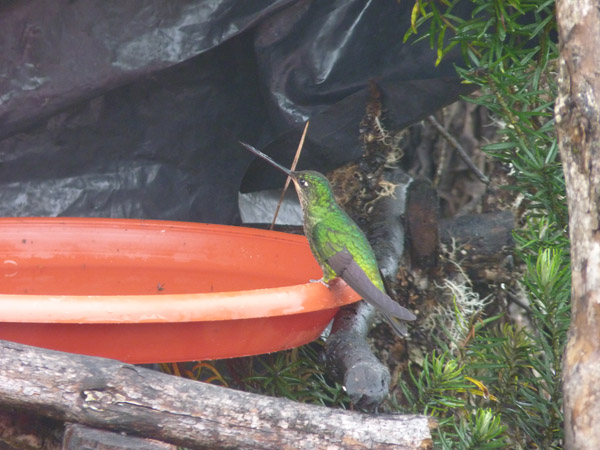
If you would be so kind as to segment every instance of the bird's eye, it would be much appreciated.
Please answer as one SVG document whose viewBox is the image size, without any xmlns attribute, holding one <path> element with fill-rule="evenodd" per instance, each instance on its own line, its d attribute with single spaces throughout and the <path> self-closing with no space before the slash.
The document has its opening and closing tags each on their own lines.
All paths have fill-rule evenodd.
<svg viewBox="0 0 600 450">
<path fill-rule="evenodd" d="M 298 180 L 299 184 L 304 187 L 307 187 L 308 185 L 308 183 L 304 177 L 300 177 Z"/>
</svg>

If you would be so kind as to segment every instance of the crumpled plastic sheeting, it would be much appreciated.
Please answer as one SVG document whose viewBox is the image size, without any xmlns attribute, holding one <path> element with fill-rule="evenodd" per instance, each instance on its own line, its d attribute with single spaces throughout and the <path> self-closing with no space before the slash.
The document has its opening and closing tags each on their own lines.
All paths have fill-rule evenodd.
<svg viewBox="0 0 600 450">
<path fill-rule="evenodd" d="M 263 90 L 275 136 L 262 149 L 276 160 L 289 166 L 300 138 L 304 123 L 309 118 L 311 123 L 298 166 L 299 169 L 315 169 L 326 172 L 360 157 L 362 149 L 359 137 L 359 126 L 369 99 L 368 82 L 373 79 L 382 93 L 385 121 L 388 128 L 400 130 L 472 91 L 473 87 L 460 83 L 453 66 L 463 61 L 458 51 L 451 52 L 437 68 L 435 52 L 430 49 L 428 39 L 413 45 L 403 43 L 404 34 L 410 27 L 410 19 L 413 2 L 388 2 L 358 0 L 325 2 L 300 1 L 274 14 L 259 25 L 256 40 L 256 50 Z M 284 176 L 271 170 L 272 178 L 263 177 L 265 163 L 257 160 L 250 168 L 244 180 L 243 191 L 282 186 Z M 464 16 L 469 14 L 470 2 L 463 2 L 452 13 Z"/>
<path fill-rule="evenodd" d="M 46 0 L 37 2 L 12 2 L 0 7 L 0 138 L 66 106 L 133 81 L 147 74 L 156 72 L 187 60 L 215 47 L 235 36 L 290 1 L 256 0 L 251 2 L 182 0 L 174 2 L 159 0 L 146 0 L 138 2 L 124 2 L 117 0 L 92 0 L 75 2 L 70 0 Z"/>
<path fill-rule="evenodd" d="M 0 141 L 0 216 L 88 216 L 145 218 L 230 223 L 237 218 L 237 194 L 240 180 L 251 158 L 233 139 L 253 140 L 253 130 L 264 121 L 264 116 L 250 106 L 259 103 L 258 91 L 247 89 L 246 83 L 237 76 L 239 69 L 235 60 L 230 60 L 215 53 L 207 53 L 157 75 L 110 91 L 98 97 L 69 107 L 39 125 Z M 246 112 L 238 121 L 234 120 L 241 111 Z"/>
<path fill-rule="evenodd" d="M 326 171 L 359 156 L 358 125 L 365 109 L 367 82 L 372 78 L 383 91 L 386 114 L 395 126 L 403 126 L 420 119 L 467 91 L 454 75 L 451 57 L 438 69 L 426 42 L 413 47 L 401 43 L 410 15 L 410 2 L 375 2 L 360 0 L 321 2 L 283 0 L 279 1 L 191 0 L 172 2 L 149 0 L 141 2 L 48 0 L 39 2 L 7 2 L 0 5 L 0 216 L 85 216 L 130 217 L 229 223 L 238 222 L 237 193 L 252 157 L 239 146 L 238 139 L 264 147 L 283 163 L 289 162 L 298 142 L 300 123 L 310 117 L 311 126 L 300 166 Z M 246 189 L 281 186 L 282 178 L 267 165 L 253 164 L 246 180 Z"/>
</svg>

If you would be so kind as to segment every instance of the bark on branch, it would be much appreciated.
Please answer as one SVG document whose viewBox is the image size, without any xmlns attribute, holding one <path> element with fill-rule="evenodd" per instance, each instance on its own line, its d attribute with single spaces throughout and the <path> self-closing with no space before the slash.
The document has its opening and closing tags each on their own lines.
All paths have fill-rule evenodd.
<svg viewBox="0 0 600 450">
<path fill-rule="evenodd" d="M 572 319 L 564 362 L 564 379 L 565 447 L 569 449 L 600 449 L 600 429 L 597 425 L 597 419 L 600 415 L 600 308 L 600 79 L 598 71 L 600 66 L 600 15 L 598 2 L 589 0 L 558 0 L 557 13 L 560 47 L 559 72 L 559 92 L 555 108 L 558 139 L 565 175 L 568 199 L 572 273 Z"/>
<path fill-rule="evenodd" d="M 46 350 L 0 340 L 0 405 L 16 407 L 30 410 L 64 421 L 77 422 L 94 427 L 126 432 L 191 448 L 326 449 L 398 449 L 431 448 L 430 427 L 433 423 L 425 416 L 372 415 L 301 404 L 286 400 L 251 394 L 176 377 L 111 360 Z"/>
</svg>

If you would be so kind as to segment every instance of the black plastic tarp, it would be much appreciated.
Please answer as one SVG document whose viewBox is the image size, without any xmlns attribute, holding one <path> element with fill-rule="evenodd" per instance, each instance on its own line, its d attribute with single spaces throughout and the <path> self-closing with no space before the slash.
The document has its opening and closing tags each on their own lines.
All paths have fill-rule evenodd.
<svg viewBox="0 0 600 450">
<path fill-rule="evenodd" d="M 459 59 L 451 56 L 435 68 L 435 56 L 427 41 L 412 45 L 401 42 L 410 22 L 411 2 L 351 0 L 345 1 L 257 1 L 216 0 L 174 1 L 43 0 L 38 2 L 0 1 L 0 216 L 94 216 L 186 220 L 232 224 L 238 220 L 237 191 L 270 188 L 282 184 L 279 175 L 263 163 L 250 164 L 253 158 L 236 142 L 242 140 L 263 148 L 285 164 L 291 160 L 305 119 L 312 120 L 300 167 L 326 171 L 360 156 L 359 124 L 365 110 L 369 80 L 375 81 L 383 93 L 386 118 L 397 129 L 415 122 L 470 90 L 456 78 L 453 66 Z"/>
</svg>

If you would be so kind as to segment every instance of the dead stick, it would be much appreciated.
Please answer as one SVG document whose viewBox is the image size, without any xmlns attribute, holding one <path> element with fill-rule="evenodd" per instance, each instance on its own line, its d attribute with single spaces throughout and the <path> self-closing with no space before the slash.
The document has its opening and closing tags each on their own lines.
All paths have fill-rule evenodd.
<svg viewBox="0 0 600 450">
<path fill-rule="evenodd" d="M 463 146 L 440 124 L 434 116 L 431 115 L 426 118 L 436 129 L 457 151 L 462 160 L 477 177 L 482 183 L 489 184 L 489 178 L 483 174 L 470 158 Z"/>
</svg>

